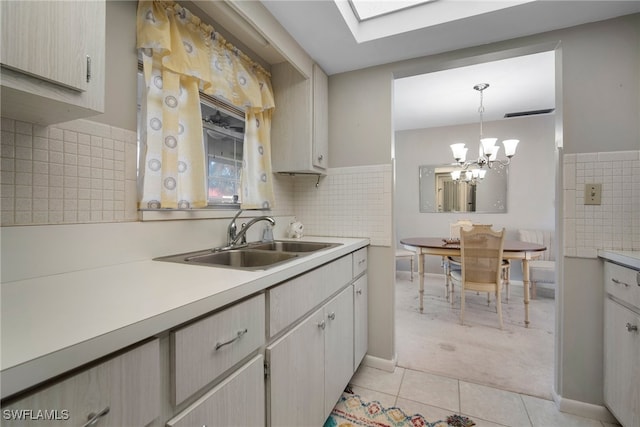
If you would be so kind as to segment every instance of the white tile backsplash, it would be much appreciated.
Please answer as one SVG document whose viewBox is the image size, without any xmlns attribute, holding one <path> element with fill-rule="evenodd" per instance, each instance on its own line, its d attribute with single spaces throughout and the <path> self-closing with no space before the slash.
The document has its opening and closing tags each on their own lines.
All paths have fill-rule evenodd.
<svg viewBox="0 0 640 427">
<path fill-rule="evenodd" d="M 0 182 L 2 186 L 0 205 L 1 226 L 113 222 L 138 221 L 136 206 L 137 194 L 136 180 L 137 150 L 136 133 L 87 120 L 78 120 L 46 127 L 2 117 Z M 371 165 L 328 169 L 327 176 L 321 178 L 318 186 L 317 176 L 301 176 L 275 175 L 274 186 L 276 202 L 271 214 L 278 216 L 295 216 L 305 224 L 305 234 L 316 235 L 370 238 L 373 245 L 391 246 L 392 171 L 390 165 Z"/>
<path fill-rule="evenodd" d="M 564 221 L 564 255 L 591 258 L 596 258 L 598 249 L 631 250 L 640 250 L 640 151 L 626 151 L 570 154 L 563 157 Z M 584 205 L 584 189 L 586 184 L 602 184 L 602 196 L 600 205 Z"/>
<path fill-rule="evenodd" d="M 57 224 L 124 221 L 137 221 L 136 192 L 126 192 L 127 184 L 135 189 L 136 175 L 136 133 L 86 120 L 80 120 L 49 126 L 43 126 L 2 117 L 1 140 L 2 219 L 0 225 Z M 113 203 L 114 199 L 124 203 Z"/>
<path fill-rule="evenodd" d="M 297 219 L 305 225 L 305 234 L 348 237 L 369 237 L 372 245 L 391 246 L 391 236 L 392 172 L 391 165 L 372 165 L 365 166 L 328 169 L 327 176 L 321 178 L 317 187 L 318 179 L 313 176 L 306 177 L 300 176 L 294 178 L 295 211 Z"/>
</svg>

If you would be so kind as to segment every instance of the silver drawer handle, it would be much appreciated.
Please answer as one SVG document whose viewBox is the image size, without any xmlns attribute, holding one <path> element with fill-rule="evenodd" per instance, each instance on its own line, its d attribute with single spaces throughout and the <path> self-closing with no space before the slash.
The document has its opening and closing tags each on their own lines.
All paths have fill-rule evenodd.
<svg viewBox="0 0 640 427">
<path fill-rule="evenodd" d="M 630 323 L 626 323 L 626 325 L 625 325 L 628 332 L 638 332 L 638 327 L 637 325 L 633 325 Z"/>
<path fill-rule="evenodd" d="M 331 320 L 335 320 L 336 314 L 335 316 L 335 312 L 330 312 L 332 313 L 328 314 L 328 318 Z"/>
<path fill-rule="evenodd" d="M 363 259 L 359 261 L 358 264 L 359 265 L 360 265 L 366 262 L 366 259 Z"/>
<path fill-rule="evenodd" d="M 88 421 L 81 427 L 89 427 L 94 425 L 104 416 L 110 411 L 110 407 L 108 406 L 103 409 L 103 410 L 96 414 L 97 413 L 90 413 L 88 416 Z"/>
<path fill-rule="evenodd" d="M 225 346 L 234 342 L 239 339 L 245 334 L 249 331 L 246 327 L 244 330 L 238 331 L 236 336 L 232 339 L 228 341 L 221 343 L 220 342 L 216 343 L 215 348 L 216 351 Z"/>
<path fill-rule="evenodd" d="M 629 287 L 629 284 L 621 281 L 615 278 L 612 278 L 611 281 L 615 284 L 619 285 L 623 285 L 625 287 Z"/>
<path fill-rule="evenodd" d="M 326 326 L 326 324 L 324 320 L 320 321 L 322 322 L 317 323 L 317 326 L 320 328 L 324 330 Z"/>
</svg>

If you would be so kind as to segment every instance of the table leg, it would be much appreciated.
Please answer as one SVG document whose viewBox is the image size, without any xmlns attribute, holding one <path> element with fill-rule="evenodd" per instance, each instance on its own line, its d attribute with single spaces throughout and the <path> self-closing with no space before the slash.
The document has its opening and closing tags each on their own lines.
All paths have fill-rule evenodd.
<svg viewBox="0 0 640 427">
<path fill-rule="evenodd" d="M 424 284 L 424 254 L 420 251 L 418 254 L 418 270 L 420 282 L 419 289 L 419 309 L 422 314 L 423 310 L 423 306 Z"/>
<path fill-rule="evenodd" d="M 525 317 L 524 321 L 525 325 L 525 329 L 529 327 L 529 311 L 530 289 L 530 285 L 529 264 L 529 260 L 525 258 L 522 261 L 523 276 L 524 296 L 524 301 Z"/>
</svg>

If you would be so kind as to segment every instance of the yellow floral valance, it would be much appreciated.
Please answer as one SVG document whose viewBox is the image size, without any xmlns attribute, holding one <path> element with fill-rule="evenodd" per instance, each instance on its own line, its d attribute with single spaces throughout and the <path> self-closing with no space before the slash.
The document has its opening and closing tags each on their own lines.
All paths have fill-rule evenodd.
<svg viewBox="0 0 640 427">
<path fill-rule="evenodd" d="M 256 111 L 272 110 L 275 106 L 269 72 L 227 41 L 209 25 L 203 22 L 189 11 L 173 1 L 147 1 L 140 1 L 138 7 L 137 44 L 139 49 L 148 49 L 160 54 L 163 68 L 168 69 L 177 74 L 193 77 L 199 79 L 199 88 L 204 93 L 221 98 L 242 109 L 250 108 Z"/>
</svg>

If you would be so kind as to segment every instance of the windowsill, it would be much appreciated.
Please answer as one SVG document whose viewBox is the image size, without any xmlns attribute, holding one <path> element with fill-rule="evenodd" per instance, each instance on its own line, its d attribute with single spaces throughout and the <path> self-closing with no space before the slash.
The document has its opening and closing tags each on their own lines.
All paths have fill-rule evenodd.
<svg viewBox="0 0 640 427">
<path fill-rule="evenodd" d="M 210 219 L 214 219 L 231 218 L 237 213 L 238 209 L 212 209 L 204 208 L 202 209 L 143 209 L 139 210 L 139 217 L 140 221 L 152 221 L 175 220 Z M 251 217 L 264 215 L 266 211 L 258 210 L 244 210 L 241 217 Z"/>
</svg>

